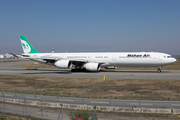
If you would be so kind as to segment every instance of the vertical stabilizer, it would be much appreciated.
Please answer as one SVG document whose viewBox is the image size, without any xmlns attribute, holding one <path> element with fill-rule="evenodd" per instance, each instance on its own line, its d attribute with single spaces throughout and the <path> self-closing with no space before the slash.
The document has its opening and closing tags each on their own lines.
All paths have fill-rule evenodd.
<svg viewBox="0 0 180 120">
<path fill-rule="evenodd" d="M 23 50 L 25 54 L 35 53 L 39 53 L 40 52 L 36 51 L 26 38 L 25 36 L 20 36 L 20 38 Z"/>
</svg>

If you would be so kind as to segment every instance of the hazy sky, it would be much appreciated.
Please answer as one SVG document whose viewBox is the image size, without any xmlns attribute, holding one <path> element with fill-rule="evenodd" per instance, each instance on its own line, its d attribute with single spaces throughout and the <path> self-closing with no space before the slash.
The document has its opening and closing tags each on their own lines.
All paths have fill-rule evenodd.
<svg viewBox="0 0 180 120">
<path fill-rule="evenodd" d="M 105 47 L 105 51 L 109 50 L 112 52 L 120 52 L 129 51 L 136 52 L 147 51 L 152 51 L 168 53 L 174 55 L 180 54 L 180 0 L 0 0 L 0 53 L 5 53 L 5 47 L 7 52 L 22 53 L 22 48 L 19 37 L 19 36 L 24 34 L 37 51 L 42 52 L 51 52 L 52 46 L 55 50 L 55 52 L 99 52 L 103 51 L 103 46 Z"/>
</svg>

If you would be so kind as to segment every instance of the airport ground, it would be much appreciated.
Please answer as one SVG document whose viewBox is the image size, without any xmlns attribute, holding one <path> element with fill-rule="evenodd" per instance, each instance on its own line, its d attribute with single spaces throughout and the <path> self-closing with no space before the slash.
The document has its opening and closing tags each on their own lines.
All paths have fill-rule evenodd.
<svg viewBox="0 0 180 120">
<path fill-rule="evenodd" d="M 180 85 L 179 87 L 180 79 L 180 72 L 179 68 L 180 66 L 179 61 L 170 66 L 163 67 L 162 73 L 156 73 L 156 68 L 140 68 L 135 70 L 134 67 L 132 71 L 130 68 L 120 68 L 116 70 L 103 70 L 99 72 L 93 73 L 86 72 L 72 73 L 68 70 L 61 70 L 53 68 L 49 68 L 49 66 L 40 66 L 34 65 L 32 61 L 21 61 L 19 62 L 16 61 L 12 62 L 0 62 L 0 91 L 14 93 L 14 82 L 16 82 L 16 88 L 18 93 L 30 94 L 34 94 L 34 82 L 36 82 L 37 88 L 37 94 L 42 95 L 49 95 L 56 96 L 57 93 L 56 88 L 56 84 L 60 85 L 59 86 L 59 95 L 65 97 L 75 97 L 79 98 L 82 97 L 82 89 L 81 85 L 84 85 L 84 98 L 96 98 L 105 99 L 109 98 L 109 86 L 111 85 L 111 99 L 130 100 L 139 100 L 139 88 L 141 85 L 141 100 L 161 100 L 166 101 L 170 99 L 169 95 L 170 93 L 170 85 L 172 88 L 172 101 L 179 101 L 180 97 Z M 141 115 L 138 119 L 142 118 L 143 119 L 169 119 L 171 115 L 154 115 Z M 106 113 L 110 118 L 112 114 L 117 116 L 117 118 L 124 116 L 123 120 L 124 119 L 130 119 L 132 118 L 121 114 L 127 114 L 125 113 Z M 106 74 L 106 79 L 104 82 L 103 77 Z M 131 114 L 127 115 L 131 117 Z"/>
<path fill-rule="evenodd" d="M 148 80 L 153 79 L 166 80 L 179 80 L 180 78 L 180 61 L 178 61 L 168 66 L 163 66 L 162 71 L 159 75 L 157 72 L 157 67 L 146 67 L 135 69 L 134 67 L 130 69 L 130 68 L 121 67 L 117 69 L 109 70 L 103 69 L 99 72 L 83 72 L 85 71 L 77 72 L 71 72 L 71 70 L 69 69 L 59 69 L 52 67 L 54 66 L 42 65 L 43 64 L 34 65 L 34 62 L 32 61 L 21 61 L 17 62 L 0 62 L 0 74 L 3 75 L 12 75 L 31 76 L 36 76 L 51 77 L 55 77 L 74 78 L 103 78 L 105 75 L 107 79 L 136 79 L 140 80 L 144 79 Z"/>
<path fill-rule="evenodd" d="M 111 86 L 111 98 L 113 99 L 124 100 L 139 100 L 139 87 L 141 87 L 141 100 L 155 100 L 168 101 L 170 98 L 169 93 L 170 95 L 170 85 L 171 87 L 172 96 L 171 100 L 175 101 L 179 101 L 180 99 L 180 80 L 144 80 L 114 79 L 106 79 L 106 81 L 103 80 L 103 78 L 70 78 L 52 77 L 22 76 L 0 75 L 0 90 L 1 92 L 5 92 L 14 93 L 14 82 L 16 83 L 16 87 L 17 93 L 26 94 L 34 94 L 34 83 L 36 83 L 36 87 L 37 87 L 36 93 L 39 95 L 56 96 L 57 94 L 57 89 L 56 85 L 58 85 L 59 91 L 59 96 L 64 97 L 70 97 L 81 98 L 82 96 L 82 84 L 83 86 L 83 90 L 85 99 L 86 98 L 107 99 L 109 98 L 109 86 Z"/>
</svg>

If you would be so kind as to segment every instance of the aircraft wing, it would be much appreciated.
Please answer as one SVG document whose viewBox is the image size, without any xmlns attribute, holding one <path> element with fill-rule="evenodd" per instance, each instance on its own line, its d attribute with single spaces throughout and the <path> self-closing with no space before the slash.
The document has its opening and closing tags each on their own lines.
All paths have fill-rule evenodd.
<svg viewBox="0 0 180 120">
<path fill-rule="evenodd" d="M 56 58 L 39 58 L 45 61 L 47 62 L 45 63 L 54 63 L 59 60 Z"/>
<path fill-rule="evenodd" d="M 21 54 L 21 56 L 32 59 L 33 60 L 38 60 L 36 61 L 40 60 L 39 61 L 43 60 L 42 63 L 44 61 L 46 63 L 54 63 L 60 60 L 67 60 L 71 61 L 73 65 L 78 65 L 76 64 L 82 65 L 86 63 L 92 63 L 90 62 L 97 63 L 98 63 L 102 65 L 108 65 L 109 63 L 102 61 L 91 61 L 83 59 L 71 59 L 63 58 L 59 59 L 58 57 L 39 57 L 41 58 L 37 57 L 32 57 L 27 54 Z M 16 55 L 15 53 L 14 55 Z"/>
<path fill-rule="evenodd" d="M 19 58 L 21 57 L 17 56 L 21 54 L 9 53 L 10 54 L 14 56 L 15 57 Z"/>
<path fill-rule="evenodd" d="M 103 61 L 90 61 L 83 59 L 65 59 L 67 58 L 63 59 L 56 58 L 50 57 L 51 58 L 46 57 L 48 58 L 39 58 L 41 59 L 45 61 L 46 61 L 47 64 L 48 62 L 51 63 L 55 63 L 57 61 L 63 60 L 67 60 L 71 61 L 73 65 L 79 64 L 82 65 L 85 63 L 94 62 L 96 63 L 108 65 L 108 63 Z"/>
<path fill-rule="evenodd" d="M 66 59 L 64 60 L 68 60 L 72 62 L 73 63 L 87 63 L 92 62 L 102 64 L 109 64 L 107 62 L 101 61 L 90 61 L 82 59 Z"/>
<path fill-rule="evenodd" d="M 87 62 L 89 62 L 83 59 L 60 59 L 56 57 L 46 57 L 42 58 L 36 57 L 38 58 L 34 57 L 30 57 L 30 59 L 35 60 L 43 60 L 47 62 L 45 63 L 55 63 L 56 61 L 63 60 L 68 60 L 72 62 L 74 64 L 82 64 Z"/>
</svg>

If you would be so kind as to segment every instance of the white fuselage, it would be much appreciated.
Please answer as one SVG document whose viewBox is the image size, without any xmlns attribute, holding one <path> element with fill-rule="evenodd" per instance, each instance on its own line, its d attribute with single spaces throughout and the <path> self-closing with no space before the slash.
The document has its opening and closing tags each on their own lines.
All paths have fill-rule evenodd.
<svg viewBox="0 0 180 120">
<path fill-rule="evenodd" d="M 43 59 L 45 58 L 50 59 L 52 58 L 57 60 L 64 60 L 77 61 L 75 60 L 81 61 L 81 60 L 85 62 L 92 63 L 101 63 L 101 66 L 141 66 L 161 66 L 170 64 L 176 61 L 176 59 L 171 57 L 171 55 L 163 53 L 155 52 L 99 52 L 95 53 L 43 53 L 29 54 L 25 54 L 30 56 L 29 58 L 36 61 L 44 63 L 46 63 Z"/>
</svg>

